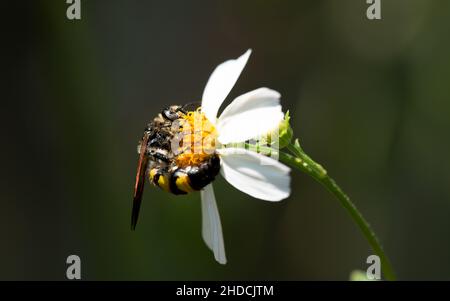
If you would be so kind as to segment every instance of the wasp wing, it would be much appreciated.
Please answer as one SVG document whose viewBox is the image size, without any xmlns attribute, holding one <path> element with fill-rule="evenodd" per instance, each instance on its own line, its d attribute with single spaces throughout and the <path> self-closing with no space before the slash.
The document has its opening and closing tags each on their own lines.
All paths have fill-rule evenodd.
<svg viewBox="0 0 450 301">
<path fill-rule="evenodd" d="M 145 181 L 146 169 L 147 171 L 148 158 L 146 154 L 146 149 L 149 137 L 149 133 L 146 132 L 143 137 L 140 145 L 139 152 L 139 159 L 138 163 L 135 183 L 134 192 L 132 212 L 131 221 L 131 229 L 135 230 L 139 215 L 143 193 Z"/>
</svg>

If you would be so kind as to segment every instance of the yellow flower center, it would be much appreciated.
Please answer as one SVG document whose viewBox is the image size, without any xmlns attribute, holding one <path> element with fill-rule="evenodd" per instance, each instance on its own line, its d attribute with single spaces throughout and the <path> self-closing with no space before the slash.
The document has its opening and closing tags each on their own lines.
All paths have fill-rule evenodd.
<svg viewBox="0 0 450 301">
<path fill-rule="evenodd" d="M 203 114 L 200 107 L 197 110 L 188 112 L 180 119 L 180 126 L 179 130 L 180 134 L 180 146 L 178 150 L 178 154 L 175 159 L 178 166 L 183 167 L 191 165 L 198 165 L 206 161 L 214 154 L 216 147 L 216 142 L 217 132 L 214 126 L 206 117 L 204 113 Z"/>
</svg>

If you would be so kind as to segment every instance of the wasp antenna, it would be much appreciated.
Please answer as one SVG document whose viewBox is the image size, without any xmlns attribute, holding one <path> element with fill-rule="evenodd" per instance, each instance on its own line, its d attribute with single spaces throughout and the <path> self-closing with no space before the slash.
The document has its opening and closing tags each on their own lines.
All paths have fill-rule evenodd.
<svg viewBox="0 0 450 301">
<path fill-rule="evenodd" d="M 184 112 L 185 114 L 188 111 L 194 111 L 199 107 L 201 106 L 201 102 L 197 102 L 199 101 L 195 102 L 191 102 L 186 104 L 182 107 L 182 109 Z"/>
</svg>

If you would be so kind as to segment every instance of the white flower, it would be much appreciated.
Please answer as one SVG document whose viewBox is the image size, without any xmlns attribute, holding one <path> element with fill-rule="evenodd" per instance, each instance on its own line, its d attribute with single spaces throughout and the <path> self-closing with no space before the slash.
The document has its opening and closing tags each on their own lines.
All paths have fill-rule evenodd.
<svg viewBox="0 0 450 301">
<path fill-rule="evenodd" d="M 224 109 L 223 113 L 217 118 L 217 114 L 221 105 L 236 82 L 246 64 L 251 53 L 249 49 L 245 54 L 234 60 L 229 60 L 219 65 L 210 76 L 203 93 L 201 108 L 207 119 L 213 124 L 217 131 L 217 140 L 222 144 L 237 143 L 266 134 L 278 127 L 284 116 L 280 104 L 280 93 L 267 88 L 259 88 L 238 97 Z M 229 147 L 215 149 L 221 159 L 221 175 L 235 188 L 256 198 L 268 201 L 279 201 L 286 198 L 290 195 L 290 169 L 276 160 L 246 149 Z M 222 264 L 226 264 L 226 258 L 221 224 L 212 184 L 208 184 L 201 192 L 202 222 L 202 235 L 206 244 L 213 252 L 216 260 Z"/>
</svg>

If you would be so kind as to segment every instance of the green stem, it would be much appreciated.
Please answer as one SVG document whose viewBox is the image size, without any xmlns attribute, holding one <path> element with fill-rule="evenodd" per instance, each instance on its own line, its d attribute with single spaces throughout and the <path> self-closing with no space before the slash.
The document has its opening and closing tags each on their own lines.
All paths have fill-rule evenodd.
<svg viewBox="0 0 450 301">
<path fill-rule="evenodd" d="M 380 258 L 382 270 L 387 280 L 396 280 L 395 274 L 388 258 L 375 234 L 369 224 L 351 201 L 350 199 L 327 173 L 325 169 L 304 153 L 297 141 L 296 140 L 296 145 L 290 145 L 286 148 L 294 153 L 296 157 L 286 153 L 279 152 L 280 160 L 283 162 L 304 172 L 312 177 L 321 184 L 332 194 L 339 200 L 341 204 L 347 211 L 360 229 L 374 251 Z"/>
<path fill-rule="evenodd" d="M 346 209 L 365 237 L 374 251 L 380 257 L 382 271 L 387 280 L 396 280 L 395 274 L 389 260 L 382 247 L 380 242 L 368 223 L 350 199 L 329 175 L 324 168 L 313 160 L 304 152 L 297 139 L 295 143 L 287 145 L 286 148 L 295 155 L 295 156 L 273 149 L 269 147 L 256 144 L 245 144 L 245 148 L 267 155 L 279 155 L 280 160 L 290 166 L 298 169 L 309 175 L 322 185 L 332 194 L 338 199 L 342 206 Z"/>
</svg>

